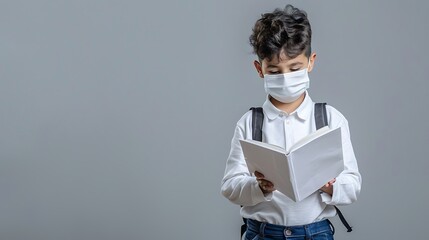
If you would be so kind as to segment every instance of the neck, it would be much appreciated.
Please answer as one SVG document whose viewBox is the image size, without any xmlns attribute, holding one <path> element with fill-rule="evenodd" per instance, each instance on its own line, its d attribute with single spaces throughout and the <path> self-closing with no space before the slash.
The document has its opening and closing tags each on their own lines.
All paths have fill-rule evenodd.
<svg viewBox="0 0 429 240">
<path fill-rule="evenodd" d="M 270 96 L 269 98 L 272 104 L 277 108 L 289 114 L 296 110 L 301 104 L 304 100 L 306 93 L 304 92 L 298 99 L 293 102 L 289 103 L 284 103 L 279 101 L 275 99 Z"/>
</svg>

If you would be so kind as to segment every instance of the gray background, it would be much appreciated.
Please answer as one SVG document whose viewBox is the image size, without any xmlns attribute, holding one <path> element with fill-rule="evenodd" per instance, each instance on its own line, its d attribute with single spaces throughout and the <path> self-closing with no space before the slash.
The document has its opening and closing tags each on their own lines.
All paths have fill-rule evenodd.
<svg viewBox="0 0 429 240">
<path fill-rule="evenodd" d="M 251 64 L 254 59 L 248 41 L 252 26 L 262 13 L 284 6 L 286 1 L 251 0 L 229 1 L 0 1 L 0 239 L 10 240 L 125 239 L 238 239 L 240 221 L 239 208 L 220 196 L 220 185 L 235 123 L 249 107 L 261 105 L 265 97 L 263 86 Z M 335 217 L 336 239 L 423 239 L 427 237 L 425 225 L 428 213 L 428 110 L 426 97 L 428 85 L 428 3 L 424 1 L 290 1 L 307 11 L 313 28 L 313 48 L 319 55 L 312 75 L 310 93 L 314 101 L 326 101 L 342 112 L 349 121 L 352 139 L 363 180 L 362 191 L 357 203 L 342 209 L 356 230 L 348 234 Z"/>
</svg>

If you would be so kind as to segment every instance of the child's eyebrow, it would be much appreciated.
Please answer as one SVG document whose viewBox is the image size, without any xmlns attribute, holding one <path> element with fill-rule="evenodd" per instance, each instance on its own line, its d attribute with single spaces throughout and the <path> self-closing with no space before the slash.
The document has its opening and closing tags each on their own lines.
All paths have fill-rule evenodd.
<svg viewBox="0 0 429 240">
<path fill-rule="evenodd" d="M 277 68 L 279 66 L 277 65 L 268 65 L 267 68 Z"/>
<path fill-rule="evenodd" d="M 293 67 L 297 65 L 302 65 L 302 63 L 300 62 L 295 62 L 287 65 L 289 66 L 287 67 Z M 268 68 L 277 68 L 280 66 L 271 64 L 266 67 Z"/>
<path fill-rule="evenodd" d="M 300 62 L 296 62 L 289 64 L 289 67 L 292 67 L 298 65 L 302 65 L 302 63 Z"/>
</svg>

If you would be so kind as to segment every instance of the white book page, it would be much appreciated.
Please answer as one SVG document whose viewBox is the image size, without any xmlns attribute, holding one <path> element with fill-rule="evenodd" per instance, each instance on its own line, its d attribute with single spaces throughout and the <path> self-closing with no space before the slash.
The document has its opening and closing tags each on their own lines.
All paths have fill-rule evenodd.
<svg viewBox="0 0 429 240">
<path fill-rule="evenodd" d="M 240 140 L 240 142 L 245 142 L 254 145 L 264 148 L 279 152 L 285 154 L 285 149 L 276 145 L 271 144 L 254 140 L 248 139 L 244 140 Z"/>
<path fill-rule="evenodd" d="M 297 202 L 307 197 L 316 191 L 325 184 L 334 178 L 335 178 L 343 171 L 344 167 L 342 146 L 341 133 L 341 129 L 337 128 L 324 134 L 315 141 L 311 141 L 300 148 L 295 150 L 288 155 L 292 163 L 294 171 L 294 180 L 296 184 Z"/>
<path fill-rule="evenodd" d="M 252 174 L 257 171 L 263 174 L 267 180 L 272 182 L 274 184 L 274 188 L 287 196 L 292 199 L 295 200 L 294 192 L 290 177 L 290 174 L 288 161 L 283 148 L 277 146 L 252 140 L 239 140 L 242 147 L 245 160 L 250 174 Z"/>
<path fill-rule="evenodd" d="M 290 152 L 295 151 L 293 150 L 297 149 L 319 137 L 332 130 L 328 127 L 330 126 L 326 126 L 306 136 L 294 143 L 289 151 Z"/>
</svg>

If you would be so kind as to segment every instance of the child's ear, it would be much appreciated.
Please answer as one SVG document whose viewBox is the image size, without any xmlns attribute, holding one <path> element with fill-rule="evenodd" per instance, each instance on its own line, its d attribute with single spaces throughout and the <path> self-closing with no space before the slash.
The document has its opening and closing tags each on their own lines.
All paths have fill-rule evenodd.
<svg viewBox="0 0 429 240">
<path fill-rule="evenodd" d="M 310 56 L 310 61 L 308 69 L 308 72 L 311 72 L 314 66 L 316 57 L 316 53 L 314 51 Z"/>
<path fill-rule="evenodd" d="M 256 60 L 254 61 L 254 65 L 257 71 L 260 78 L 264 78 L 262 71 L 262 68 L 261 63 Z"/>
</svg>

